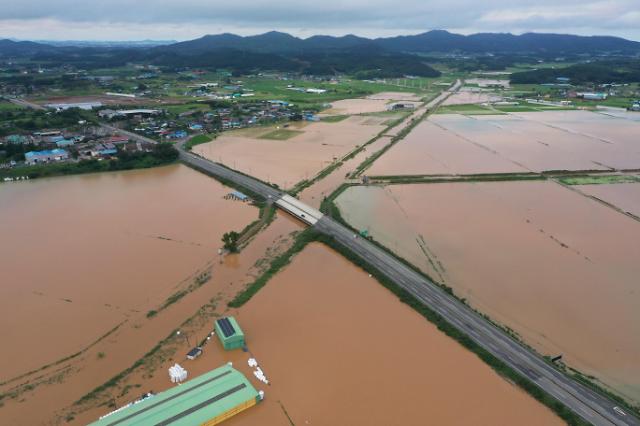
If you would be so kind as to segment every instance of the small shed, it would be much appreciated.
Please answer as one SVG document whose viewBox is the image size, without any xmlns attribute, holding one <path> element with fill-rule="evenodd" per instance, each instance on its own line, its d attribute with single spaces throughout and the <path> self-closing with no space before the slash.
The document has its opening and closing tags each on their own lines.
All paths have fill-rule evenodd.
<svg viewBox="0 0 640 426">
<path fill-rule="evenodd" d="M 224 196 L 225 199 L 237 200 L 245 202 L 250 201 L 250 198 L 246 195 L 238 191 L 233 191 Z"/>
<path fill-rule="evenodd" d="M 243 332 L 234 317 L 224 317 L 215 321 L 215 330 L 217 335 L 225 350 L 233 350 L 245 346 L 245 337 Z"/>
<path fill-rule="evenodd" d="M 202 356 L 203 351 L 201 347 L 195 347 L 188 352 L 186 356 L 188 360 L 194 360 L 200 356 L 201 354 Z"/>
</svg>

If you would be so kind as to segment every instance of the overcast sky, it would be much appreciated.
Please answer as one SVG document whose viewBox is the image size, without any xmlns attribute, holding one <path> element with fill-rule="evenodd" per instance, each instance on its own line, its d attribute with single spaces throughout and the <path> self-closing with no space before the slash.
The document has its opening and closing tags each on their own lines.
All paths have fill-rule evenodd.
<svg viewBox="0 0 640 426">
<path fill-rule="evenodd" d="M 244 35 L 256 34 L 272 30 L 277 30 L 304 37 L 316 34 L 344 35 L 350 33 L 370 37 L 420 33 L 432 29 L 443 29 L 466 34 L 477 32 L 551 32 L 590 35 L 616 35 L 640 41 L 640 0 L 326 0 L 125 0 L 0 0 L 0 38 L 64 40 L 140 40 L 144 39 L 167 40 L 186 40 L 209 34 L 228 32 Z"/>
</svg>

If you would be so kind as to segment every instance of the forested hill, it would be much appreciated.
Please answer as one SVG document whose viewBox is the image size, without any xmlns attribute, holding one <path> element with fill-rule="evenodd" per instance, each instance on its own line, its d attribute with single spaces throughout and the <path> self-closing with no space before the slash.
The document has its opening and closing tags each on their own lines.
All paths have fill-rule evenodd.
<svg viewBox="0 0 640 426">
<path fill-rule="evenodd" d="M 202 51 L 226 48 L 254 51 L 281 53 L 298 52 L 311 49 L 319 50 L 373 46 L 393 52 L 431 53 L 435 52 L 450 53 L 454 52 L 471 53 L 543 53 L 547 54 L 618 53 L 631 54 L 640 52 L 640 43 L 616 37 L 604 36 L 592 36 L 588 37 L 573 35 L 528 33 L 520 35 L 514 35 L 506 33 L 482 33 L 465 36 L 441 30 L 435 30 L 416 35 L 402 36 L 386 38 L 369 39 L 350 35 L 340 37 L 324 36 L 315 36 L 305 39 L 298 38 L 288 34 L 274 31 L 259 35 L 243 37 L 231 34 L 209 35 L 193 40 L 174 44 L 163 48 L 184 51 Z"/>
<path fill-rule="evenodd" d="M 364 78 L 389 78 L 407 75 L 434 77 L 440 74 L 428 64 L 468 55 L 467 64 L 453 64 L 455 68 L 503 69 L 517 61 L 535 62 L 535 58 L 550 59 L 565 55 L 575 60 L 582 60 L 584 53 L 591 57 L 631 56 L 640 55 L 640 43 L 614 37 L 588 37 L 552 34 L 475 34 L 467 36 L 441 31 L 431 31 L 418 35 L 371 39 L 350 35 L 340 37 L 326 36 L 315 36 L 303 39 L 284 33 L 272 31 L 264 34 L 244 37 L 231 34 L 209 35 L 194 40 L 153 47 L 119 46 L 54 46 L 41 43 L 0 40 L 0 60 L 27 57 L 37 62 L 75 66 L 80 69 L 112 68 L 132 63 L 147 63 L 169 68 L 224 68 L 239 74 L 268 70 L 322 75 L 349 74 Z M 552 71 L 541 71 L 514 78 L 547 79 L 553 76 Z M 603 71 L 590 67 L 585 67 L 597 73 Z M 446 57 L 435 55 L 437 53 L 447 53 Z M 464 55 L 448 55 L 460 52 Z"/>
<path fill-rule="evenodd" d="M 542 69 L 511 74 L 511 82 L 515 84 L 535 84 L 556 83 L 559 78 L 568 78 L 572 84 L 593 83 L 601 84 L 606 83 L 623 83 L 640 82 L 640 59 L 630 59 L 626 60 L 607 60 L 598 62 L 573 65 L 565 68 L 547 69 Z"/>
</svg>

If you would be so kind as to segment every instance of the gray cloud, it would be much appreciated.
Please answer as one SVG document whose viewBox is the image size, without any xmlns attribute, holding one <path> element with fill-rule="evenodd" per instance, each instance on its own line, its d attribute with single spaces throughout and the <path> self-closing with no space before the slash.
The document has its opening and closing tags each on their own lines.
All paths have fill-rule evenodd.
<svg viewBox="0 0 640 426">
<path fill-rule="evenodd" d="M 524 1 L 504 0 L 327 0 L 312 2 L 285 0 L 237 0 L 233 1 L 195 0 L 0 0 L 0 36 L 47 39 L 79 38 L 94 39 L 163 38 L 185 39 L 223 31 L 248 34 L 274 29 L 290 32 L 297 35 L 354 33 L 369 36 L 414 33 L 436 28 L 446 28 L 466 33 L 480 31 L 520 32 L 531 31 L 612 34 L 640 40 L 640 7 L 637 0 L 530 0 Z"/>
</svg>

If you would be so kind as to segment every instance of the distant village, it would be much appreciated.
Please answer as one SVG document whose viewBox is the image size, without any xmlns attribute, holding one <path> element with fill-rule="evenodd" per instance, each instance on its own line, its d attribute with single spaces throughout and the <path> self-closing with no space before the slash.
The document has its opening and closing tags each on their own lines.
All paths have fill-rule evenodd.
<svg viewBox="0 0 640 426">
<path fill-rule="evenodd" d="M 30 134 L 15 134 L 7 136 L 2 139 L 5 152 L 15 152 L 18 146 L 28 149 L 24 154 L 24 161 L 18 161 L 13 159 L 0 164 L 0 167 L 13 167 L 22 163 L 29 166 L 54 162 L 89 160 L 93 159 L 100 160 L 112 158 L 120 152 L 150 152 L 152 144 L 132 140 L 128 137 L 117 132 L 108 132 L 98 126 L 88 128 L 82 132 L 72 132 L 64 129 L 37 131 Z"/>
<path fill-rule="evenodd" d="M 238 103 L 222 102 L 205 105 L 207 109 L 197 108 L 176 113 L 172 113 L 165 109 L 138 108 L 134 109 L 111 109 L 98 102 L 68 103 L 46 104 L 47 109 L 52 113 L 74 109 L 93 111 L 101 122 L 108 123 L 116 130 L 108 130 L 101 126 L 83 123 L 82 130 L 70 130 L 65 128 L 51 129 L 41 129 L 31 132 L 22 132 L 8 135 L 0 139 L 0 168 L 16 167 L 22 165 L 35 165 L 55 162 L 76 161 L 92 159 L 102 160 L 112 158 L 123 152 L 148 152 L 152 147 L 152 142 L 169 142 L 183 140 L 197 134 L 207 133 L 214 134 L 221 131 L 284 121 L 319 121 L 314 111 L 297 111 L 288 101 L 270 100 Z M 138 138 L 125 135 L 128 131 L 149 139 L 146 143 Z"/>
</svg>

